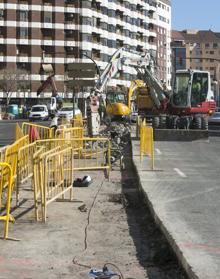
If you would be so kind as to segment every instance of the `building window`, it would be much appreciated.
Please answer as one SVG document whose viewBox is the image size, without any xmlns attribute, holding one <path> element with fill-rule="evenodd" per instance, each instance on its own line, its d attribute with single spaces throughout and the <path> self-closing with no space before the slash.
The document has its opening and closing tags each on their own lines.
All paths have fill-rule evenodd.
<svg viewBox="0 0 220 279">
<path fill-rule="evenodd" d="M 28 37 L 28 28 L 26 27 L 21 27 L 20 30 L 20 38 L 27 39 Z"/>
<path fill-rule="evenodd" d="M 3 19 L 4 17 L 4 10 L 2 9 L 0 9 L 0 19 Z"/>
<path fill-rule="evenodd" d="M 52 13 L 50 12 L 45 12 L 44 15 L 44 22 L 47 23 L 52 23 Z"/>
<path fill-rule="evenodd" d="M 218 43 L 213 43 L 213 48 L 218 48 Z"/>
<path fill-rule="evenodd" d="M 25 11 L 23 10 L 19 12 L 19 17 L 20 21 L 28 21 L 28 11 Z"/>
</svg>

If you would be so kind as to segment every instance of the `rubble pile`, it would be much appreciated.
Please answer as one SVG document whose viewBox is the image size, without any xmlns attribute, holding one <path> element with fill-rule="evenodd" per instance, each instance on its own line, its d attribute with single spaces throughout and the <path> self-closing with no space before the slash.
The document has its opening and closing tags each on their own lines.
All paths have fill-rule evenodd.
<svg viewBox="0 0 220 279">
<path fill-rule="evenodd" d="M 110 138 L 111 142 L 111 162 L 112 164 L 119 160 L 120 160 L 120 166 L 123 170 L 124 168 L 124 160 L 123 162 L 124 156 L 125 148 L 130 141 L 130 125 L 126 123 L 117 123 L 113 122 L 105 128 L 101 133 L 101 136 Z"/>
</svg>

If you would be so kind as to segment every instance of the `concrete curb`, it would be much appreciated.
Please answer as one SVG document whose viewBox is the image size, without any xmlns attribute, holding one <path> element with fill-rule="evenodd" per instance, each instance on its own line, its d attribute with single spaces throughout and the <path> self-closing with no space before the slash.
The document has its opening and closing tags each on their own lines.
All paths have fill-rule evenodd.
<svg viewBox="0 0 220 279">
<path fill-rule="evenodd" d="M 209 131 L 207 130 L 187 130 L 169 129 L 155 129 L 154 132 L 154 140 L 157 141 L 190 141 L 202 139 L 208 139 L 209 135 Z"/>
<path fill-rule="evenodd" d="M 186 259 L 184 255 L 184 253 L 178 245 L 172 235 L 167 229 L 163 221 L 160 217 L 155 210 L 153 205 L 147 194 L 144 190 L 142 186 L 142 184 L 140 174 L 138 170 L 138 167 L 134 159 L 134 157 L 132 154 L 133 159 L 132 157 L 133 165 L 134 165 L 138 180 L 139 181 L 138 186 L 141 193 L 143 193 L 145 202 L 149 208 L 154 219 L 156 223 L 165 236 L 172 249 L 176 255 L 178 259 L 180 264 L 185 271 L 189 279 L 199 279 L 199 278 L 195 273 L 190 265 Z M 133 140 L 132 142 L 132 153 L 133 155 Z"/>
</svg>

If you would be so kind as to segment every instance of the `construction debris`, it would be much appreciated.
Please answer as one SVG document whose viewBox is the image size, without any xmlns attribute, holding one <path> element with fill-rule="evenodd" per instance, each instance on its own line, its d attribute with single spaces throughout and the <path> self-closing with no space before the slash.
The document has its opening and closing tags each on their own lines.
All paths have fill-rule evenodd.
<svg viewBox="0 0 220 279">
<path fill-rule="evenodd" d="M 105 128 L 100 134 L 104 137 L 107 137 L 111 139 L 111 164 L 113 164 L 118 161 L 120 161 L 120 168 L 123 169 L 125 168 L 124 160 L 124 156 L 125 148 L 130 141 L 130 125 L 126 123 L 121 123 L 113 122 Z"/>
</svg>

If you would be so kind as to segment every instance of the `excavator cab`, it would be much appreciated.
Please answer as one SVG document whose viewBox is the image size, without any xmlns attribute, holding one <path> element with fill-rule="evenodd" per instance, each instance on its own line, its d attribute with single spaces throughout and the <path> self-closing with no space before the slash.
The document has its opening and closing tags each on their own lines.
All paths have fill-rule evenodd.
<svg viewBox="0 0 220 279">
<path fill-rule="evenodd" d="M 201 107 L 204 103 L 209 101 L 213 101 L 214 97 L 213 93 L 211 90 L 210 80 L 210 76 L 209 72 L 201 71 L 194 71 L 188 70 L 190 71 L 184 70 L 186 71 L 177 71 L 175 78 L 175 81 L 173 93 L 171 100 L 172 106 L 178 108 L 196 108 Z"/>
<path fill-rule="evenodd" d="M 121 117 L 129 115 L 131 112 L 127 104 L 128 100 L 127 99 L 127 95 L 125 92 L 115 90 L 117 91 L 108 91 L 106 95 L 106 114 L 112 117 Z"/>
</svg>

